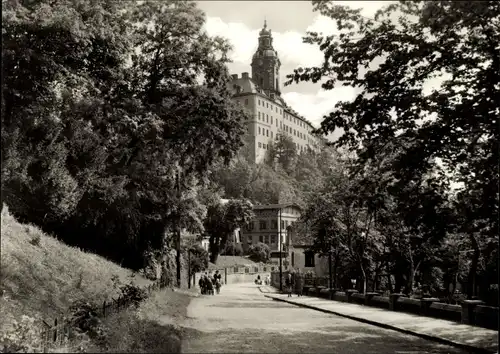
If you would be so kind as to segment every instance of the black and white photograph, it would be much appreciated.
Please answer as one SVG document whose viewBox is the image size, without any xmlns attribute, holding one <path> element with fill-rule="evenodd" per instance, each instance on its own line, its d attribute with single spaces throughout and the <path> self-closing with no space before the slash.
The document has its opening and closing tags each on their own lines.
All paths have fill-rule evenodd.
<svg viewBox="0 0 500 354">
<path fill-rule="evenodd" d="M 0 353 L 197 353 L 498 354 L 499 310 L 500 1 L 313 1 L 65 0 L 2 0 L 0 311 Z"/>
</svg>

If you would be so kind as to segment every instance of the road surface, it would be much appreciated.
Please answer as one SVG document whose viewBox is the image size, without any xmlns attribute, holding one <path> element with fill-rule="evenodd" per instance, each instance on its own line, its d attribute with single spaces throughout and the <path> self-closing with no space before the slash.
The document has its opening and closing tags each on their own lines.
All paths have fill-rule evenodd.
<svg viewBox="0 0 500 354">
<path fill-rule="evenodd" d="M 187 311 L 188 317 L 183 326 L 188 328 L 185 334 L 182 353 L 242 353 L 247 352 L 286 353 L 309 353 L 313 352 L 366 354 L 395 353 L 401 354 L 420 353 L 467 353 L 463 350 L 377 327 L 337 316 L 295 306 L 265 298 L 256 285 L 251 284 L 237 284 L 222 287 L 221 294 L 212 296 L 201 296 L 192 300 Z"/>
</svg>

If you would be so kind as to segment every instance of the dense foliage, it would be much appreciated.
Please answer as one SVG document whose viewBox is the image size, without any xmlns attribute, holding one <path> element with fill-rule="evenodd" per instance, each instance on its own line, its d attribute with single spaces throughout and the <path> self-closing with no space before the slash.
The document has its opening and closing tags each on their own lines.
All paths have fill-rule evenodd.
<svg viewBox="0 0 500 354">
<path fill-rule="evenodd" d="M 325 217 L 333 215 L 344 223 L 342 209 L 351 204 L 362 220 L 373 218 L 372 226 L 380 231 L 381 237 L 370 250 L 364 243 L 357 248 L 358 267 L 366 281 L 367 268 L 373 276 L 383 270 L 400 278 L 397 283 L 410 291 L 416 274 L 430 286 L 436 288 L 436 281 L 456 282 L 458 278 L 468 286 L 468 296 L 477 295 L 473 283 L 478 285 L 483 296 L 491 283 L 499 283 L 491 277 L 494 267 L 498 265 L 496 235 L 498 231 L 498 169 L 491 166 L 498 166 L 498 129 L 500 85 L 500 29 L 500 5 L 496 2 L 405 2 L 389 4 L 371 19 L 361 15 L 361 11 L 327 1 L 313 1 L 314 9 L 335 21 L 339 35 L 309 33 L 303 41 L 317 46 L 325 54 L 322 66 L 296 69 L 286 84 L 304 81 L 320 82 L 323 89 L 330 90 L 339 84 L 356 88 L 357 94 L 353 101 L 339 101 L 332 112 L 325 117 L 318 132 L 326 134 L 339 130 L 342 136 L 332 145 L 348 149 L 354 156 L 348 167 L 349 181 L 338 180 L 329 188 L 337 200 L 319 196 L 310 209 L 308 220 L 318 224 L 315 235 L 320 244 L 325 242 L 321 222 L 326 222 L 331 229 L 335 223 L 314 215 L 314 205 L 326 209 Z M 350 234 L 348 225 L 342 230 L 327 229 L 327 245 L 335 241 L 334 249 L 351 254 L 352 244 L 344 245 L 343 237 Z M 359 195 L 348 194 L 357 178 L 361 183 L 353 190 L 360 191 Z M 461 262 L 467 262 L 468 274 L 464 280 Z"/>
<path fill-rule="evenodd" d="M 205 231 L 209 236 L 210 261 L 213 263 L 217 263 L 217 258 L 228 242 L 235 242 L 231 237 L 233 235 L 237 228 L 245 227 L 254 216 L 252 205 L 248 200 L 238 200 L 234 199 L 224 203 L 219 201 L 209 206 L 208 209 L 207 216 L 204 223 Z"/>
<path fill-rule="evenodd" d="M 133 268 L 143 267 L 144 252 L 149 249 L 162 249 L 168 245 L 171 232 L 177 226 L 200 232 L 206 208 L 199 201 L 198 192 L 204 183 L 203 173 L 216 162 L 227 163 L 241 146 L 242 123 L 245 113 L 232 102 L 226 84 L 229 80 L 226 64 L 229 47 L 224 39 L 209 36 L 203 31 L 204 15 L 193 2 L 181 1 L 145 2 L 141 4 L 103 0 L 87 1 L 2 1 L 2 57 L 4 74 L 2 85 L 2 196 L 14 214 L 24 221 L 35 223 L 69 243 L 90 249 Z"/>
<path fill-rule="evenodd" d="M 269 261 L 270 257 L 270 249 L 268 245 L 260 242 L 253 245 L 249 248 L 248 253 L 249 259 L 250 259 L 255 262 L 260 262 L 265 263 Z"/>
</svg>

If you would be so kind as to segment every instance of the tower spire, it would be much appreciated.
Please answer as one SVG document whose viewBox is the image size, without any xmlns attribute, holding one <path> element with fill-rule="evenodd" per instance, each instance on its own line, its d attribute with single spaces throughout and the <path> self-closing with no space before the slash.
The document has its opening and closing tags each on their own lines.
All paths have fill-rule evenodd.
<svg viewBox="0 0 500 354">
<path fill-rule="evenodd" d="M 267 21 L 265 16 L 264 21 L 264 29 L 268 28 L 267 27 Z"/>
</svg>

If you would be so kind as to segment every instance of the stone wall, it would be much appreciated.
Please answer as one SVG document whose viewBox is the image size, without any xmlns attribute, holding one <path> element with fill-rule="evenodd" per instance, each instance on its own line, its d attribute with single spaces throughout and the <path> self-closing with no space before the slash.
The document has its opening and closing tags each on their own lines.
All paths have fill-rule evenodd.
<svg viewBox="0 0 500 354">
<path fill-rule="evenodd" d="M 499 326 L 499 307 L 485 306 L 479 301 L 465 301 L 460 305 L 453 305 L 439 302 L 438 298 L 425 298 L 419 299 L 406 297 L 402 294 L 392 294 L 388 297 L 375 292 L 369 292 L 365 294 L 361 294 L 354 290 L 339 291 L 335 289 L 329 290 L 326 283 L 322 285 L 316 286 L 308 285 L 304 286 L 304 295 L 320 297 L 338 301 L 368 306 L 372 306 L 394 311 L 406 312 L 422 316 L 426 316 L 453 321 L 466 324 L 470 324 L 489 329 L 498 330 Z M 279 290 L 279 272 L 271 272 L 271 285 Z M 283 272 L 283 277 L 286 277 L 287 272 Z"/>
</svg>

